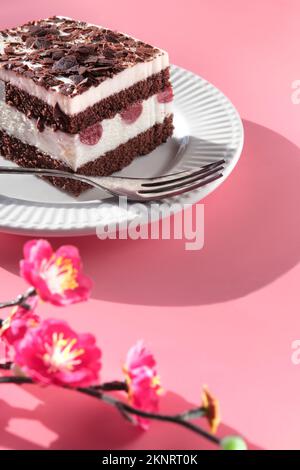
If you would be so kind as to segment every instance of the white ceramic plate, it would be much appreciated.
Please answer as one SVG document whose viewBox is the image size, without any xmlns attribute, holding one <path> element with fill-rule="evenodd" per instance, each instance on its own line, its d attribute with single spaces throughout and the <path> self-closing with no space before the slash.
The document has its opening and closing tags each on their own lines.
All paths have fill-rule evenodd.
<svg viewBox="0 0 300 470">
<path fill-rule="evenodd" d="M 225 159 L 226 163 L 222 178 L 194 191 L 157 203 L 162 208 L 175 202 L 182 204 L 195 203 L 216 189 L 228 176 L 239 159 L 243 144 L 243 127 L 238 113 L 229 100 L 215 87 L 200 77 L 177 66 L 172 66 L 171 73 L 175 96 L 174 105 L 174 118 L 175 130 L 172 138 L 149 155 L 137 158 L 132 164 L 120 172 L 125 176 L 155 176 L 185 169 L 195 168 L 220 159 Z M 0 231 L 33 235 L 61 236 L 93 234 L 99 226 L 115 224 L 138 217 L 141 223 L 147 221 L 148 204 L 145 204 L 143 210 L 139 213 L 130 204 L 126 207 L 120 207 L 118 201 L 95 189 L 86 192 L 78 198 L 72 198 L 41 179 L 33 176 L 0 175 Z M 163 217 L 167 212 L 163 210 L 156 210 L 156 219 Z M 0 165 L 12 165 L 0 157 Z"/>
</svg>

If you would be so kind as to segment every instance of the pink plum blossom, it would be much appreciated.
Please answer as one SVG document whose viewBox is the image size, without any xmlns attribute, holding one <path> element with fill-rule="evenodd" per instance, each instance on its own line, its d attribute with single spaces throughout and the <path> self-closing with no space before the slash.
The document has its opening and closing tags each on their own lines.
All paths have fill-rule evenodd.
<svg viewBox="0 0 300 470">
<path fill-rule="evenodd" d="M 147 350 L 142 341 L 139 341 L 129 350 L 123 370 L 124 370 L 126 381 L 128 388 L 128 395 L 131 405 L 140 410 L 152 413 L 158 412 L 159 404 L 159 398 L 162 393 L 162 390 L 156 368 L 156 362 L 151 352 Z M 142 417 L 136 416 L 136 422 L 142 429 L 147 430 L 149 426 L 149 420 Z"/>
<path fill-rule="evenodd" d="M 74 303 L 87 300 L 89 297 L 92 285 L 91 280 L 82 273 L 82 265 L 79 253 L 76 247 L 72 246 L 61 246 L 55 253 L 49 242 L 41 239 L 27 242 L 24 247 L 24 258 L 20 263 L 20 271 L 21 275 L 29 284 L 35 288 L 38 294 L 44 301 L 48 301 L 57 306 L 65 306 Z"/>
<path fill-rule="evenodd" d="M 53 384 L 71 387 L 89 386 L 97 381 L 99 371 L 101 367 L 100 359 L 101 355 L 101 351 L 96 347 L 94 335 L 88 334 L 78 334 L 72 330 L 68 324 L 62 320 L 48 319 L 41 323 L 38 327 L 27 331 L 23 339 L 16 344 L 16 348 L 15 363 L 29 376 L 34 380 L 46 384 Z"/>
<path fill-rule="evenodd" d="M 35 327 L 39 324 L 40 320 L 39 316 L 35 313 L 35 309 L 38 301 L 36 296 L 30 297 L 26 300 L 26 304 L 30 308 L 26 308 L 26 306 L 20 305 L 13 308 L 10 314 L 3 322 L 0 329 L 0 339 L 4 340 L 8 344 L 12 346 L 23 338 L 29 328 Z"/>
</svg>

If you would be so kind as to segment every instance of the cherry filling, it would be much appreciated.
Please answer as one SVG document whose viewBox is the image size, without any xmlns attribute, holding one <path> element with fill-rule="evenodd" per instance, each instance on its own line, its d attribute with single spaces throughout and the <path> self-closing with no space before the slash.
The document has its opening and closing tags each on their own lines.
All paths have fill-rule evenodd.
<svg viewBox="0 0 300 470">
<path fill-rule="evenodd" d="M 174 96 L 173 94 L 173 90 L 171 86 L 161 92 L 157 94 L 157 99 L 159 103 L 165 103 L 170 102 L 172 101 Z"/>
<path fill-rule="evenodd" d="M 102 125 L 99 123 L 97 123 L 87 128 L 80 133 L 80 140 L 83 144 L 90 145 L 95 145 L 98 143 L 101 138 L 103 131 Z"/>
<path fill-rule="evenodd" d="M 142 112 L 143 108 L 143 106 L 141 102 L 136 102 L 138 103 L 135 103 L 124 111 L 120 113 L 121 117 L 127 124 L 131 124 L 133 123 L 138 119 Z"/>
</svg>

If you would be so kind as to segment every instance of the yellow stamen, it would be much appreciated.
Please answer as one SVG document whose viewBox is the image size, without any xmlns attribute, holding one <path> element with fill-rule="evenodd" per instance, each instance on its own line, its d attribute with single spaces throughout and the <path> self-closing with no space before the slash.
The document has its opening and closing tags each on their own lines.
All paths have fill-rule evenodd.
<svg viewBox="0 0 300 470">
<path fill-rule="evenodd" d="M 46 280 L 49 287 L 52 293 L 56 293 L 60 294 L 67 290 L 73 290 L 77 288 L 78 284 L 77 280 L 78 270 L 74 267 L 72 262 L 70 259 L 62 257 L 55 258 L 54 256 L 42 266 L 42 277 Z"/>
<path fill-rule="evenodd" d="M 156 392 L 158 395 L 162 395 L 164 392 L 164 390 L 161 385 L 160 377 L 157 375 L 152 378 L 152 382 L 151 383 L 152 387 L 157 389 Z"/>
<path fill-rule="evenodd" d="M 48 367 L 48 372 L 53 373 L 59 371 L 63 371 L 67 372 L 75 369 L 73 368 L 81 363 L 81 359 L 77 359 L 85 352 L 83 348 L 73 348 L 77 342 L 76 338 L 69 339 L 65 339 L 63 333 L 59 333 L 59 334 L 55 332 L 52 336 L 52 344 L 45 344 L 46 353 L 42 357 L 43 361 Z"/>
<path fill-rule="evenodd" d="M 14 307 L 8 317 L 3 320 L 0 330 L 0 336 L 8 329 L 10 328 L 12 321 L 13 318 L 18 309 L 18 307 Z"/>
<path fill-rule="evenodd" d="M 156 374 L 151 380 L 150 384 L 152 388 L 156 389 L 155 391 L 157 395 L 161 395 L 164 393 L 164 389 L 161 386 L 160 377 Z M 128 389 L 128 397 L 130 401 L 133 397 L 133 393 L 131 385 L 132 381 L 131 376 L 130 378 L 129 372 L 127 366 L 123 365 L 123 372 L 125 376 L 125 381 L 127 385 Z"/>
</svg>

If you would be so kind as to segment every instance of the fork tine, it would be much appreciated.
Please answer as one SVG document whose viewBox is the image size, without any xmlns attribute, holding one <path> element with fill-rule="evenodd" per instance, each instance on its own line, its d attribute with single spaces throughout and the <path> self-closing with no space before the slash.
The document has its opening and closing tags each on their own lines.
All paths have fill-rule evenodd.
<svg viewBox="0 0 300 470">
<path fill-rule="evenodd" d="M 140 189 L 139 192 L 145 194 L 150 193 L 154 194 L 155 193 L 171 191 L 174 189 L 183 187 L 189 184 L 196 183 L 204 180 L 210 176 L 215 174 L 219 172 L 225 168 L 222 166 L 220 167 L 214 168 L 209 171 L 202 173 L 193 174 L 189 177 L 185 177 L 184 179 L 168 181 L 163 185 L 157 186 L 148 187 Z"/>
<path fill-rule="evenodd" d="M 178 195 L 188 191 L 191 191 L 198 188 L 206 185 L 222 177 L 223 175 L 221 172 L 209 178 L 204 180 L 198 180 L 195 182 L 175 187 L 173 190 L 156 192 L 158 191 L 149 191 L 141 190 L 137 192 L 137 194 L 141 200 L 150 200 L 154 199 L 155 200 Z"/>
<path fill-rule="evenodd" d="M 199 169 L 187 170 L 158 177 L 149 178 L 146 182 L 142 182 L 141 185 L 143 187 L 152 187 L 159 186 L 163 185 L 167 183 L 171 183 L 175 182 L 200 175 L 205 173 L 213 169 L 217 169 L 222 166 L 225 162 L 225 160 L 222 160 L 205 165 Z"/>
</svg>

